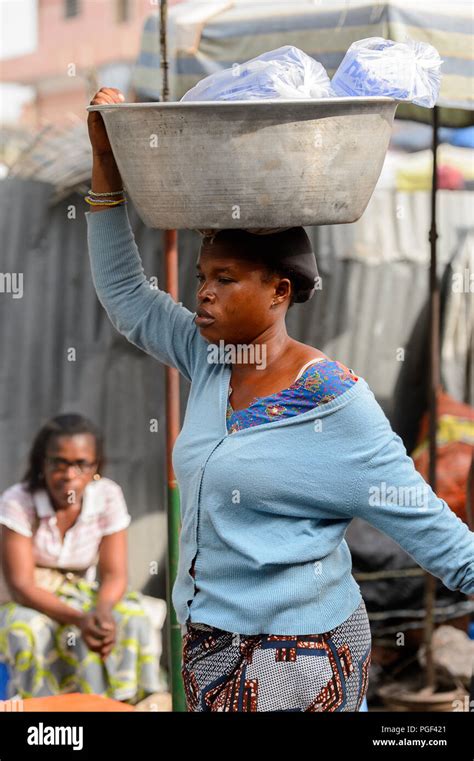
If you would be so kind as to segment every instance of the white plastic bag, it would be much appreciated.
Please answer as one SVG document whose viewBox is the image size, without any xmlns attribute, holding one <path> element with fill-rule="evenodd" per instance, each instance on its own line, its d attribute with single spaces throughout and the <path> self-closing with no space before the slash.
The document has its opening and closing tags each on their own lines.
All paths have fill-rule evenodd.
<svg viewBox="0 0 474 761">
<path fill-rule="evenodd" d="M 180 101 L 253 100 L 268 99 L 325 98 L 333 95 L 328 75 L 322 65 L 296 47 L 287 45 L 265 53 L 242 64 L 234 64 L 232 68 L 217 72 L 203 79 L 182 97 Z"/>
<path fill-rule="evenodd" d="M 378 37 L 361 39 L 351 45 L 331 81 L 332 88 L 338 96 L 388 96 L 430 108 L 435 105 L 439 92 L 441 77 L 440 68 L 442 61 L 436 49 L 429 44 L 411 40 L 405 43 L 400 43 Z"/>
</svg>

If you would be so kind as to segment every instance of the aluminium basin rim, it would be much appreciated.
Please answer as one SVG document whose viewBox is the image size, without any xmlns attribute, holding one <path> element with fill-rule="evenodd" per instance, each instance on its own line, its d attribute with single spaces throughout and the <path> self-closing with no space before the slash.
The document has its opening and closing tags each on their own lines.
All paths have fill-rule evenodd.
<svg viewBox="0 0 474 761">
<path fill-rule="evenodd" d="M 356 97 L 346 97 L 311 99 L 273 99 L 251 100 L 217 101 L 177 101 L 133 103 L 121 102 L 122 103 L 87 105 L 87 111 L 103 111 L 127 108 L 128 109 L 163 109 L 175 107 L 184 108 L 196 107 L 205 109 L 210 107 L 229 108 L 245 105 L 258 108 L 266 106 L 286 105 L 290 104 L 294 106 L 303 105 L 329 105 L 345 104 L 349 105 L 378 104 L 382 105 L 389 104 L 400 104 L 406 102 L 387 96 L 372 96 Z"/>
</svg>

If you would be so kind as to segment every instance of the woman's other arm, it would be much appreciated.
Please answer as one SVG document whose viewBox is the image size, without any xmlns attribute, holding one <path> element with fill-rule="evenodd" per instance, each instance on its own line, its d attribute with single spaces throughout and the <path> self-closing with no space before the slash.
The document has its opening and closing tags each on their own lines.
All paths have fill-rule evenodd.
<svg viewBox="0 0 474 761">
<path fill-rule="evenodd" d="M 362 518 L 391 537 L 423 568 L 440 579 L 452 591 L 458 590 L 469 595 L 474 594 L 474 535 L 443 499 L 439 498 L 417 470 L 400 437 L 392 431 L 389 440 L 377 450 L 359 471 L 349 492 L 352 496 L 351 515 Z"/>
</svg>

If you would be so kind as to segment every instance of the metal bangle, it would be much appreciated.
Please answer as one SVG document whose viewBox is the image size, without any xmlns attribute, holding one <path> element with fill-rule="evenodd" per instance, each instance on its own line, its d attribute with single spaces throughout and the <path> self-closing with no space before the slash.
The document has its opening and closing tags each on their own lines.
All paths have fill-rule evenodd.
<svg viewBox="0 0 474 761">
<path fill-rule="evenodd" d="M 88 193 L 90 196 L 97 197 L 106 197 L 119 195 L 123 193 L 124 193 L 124 189 L 119 190 L 117 191 L 103 192 L 99 193 L 95 192 L 90 189 L 89 189 Z"/>
<path fill-rule="evenodd" d="M 126 198 L 114 199 L 115 198 L 103 199 L 97 199 L 88 195 L 86 196 L 85 196 L 84 200 L 91 202 L 91 201 L 98 205 L 102 204 L 115 203 L 121 203 L 127 200 Z"/>
</svg>

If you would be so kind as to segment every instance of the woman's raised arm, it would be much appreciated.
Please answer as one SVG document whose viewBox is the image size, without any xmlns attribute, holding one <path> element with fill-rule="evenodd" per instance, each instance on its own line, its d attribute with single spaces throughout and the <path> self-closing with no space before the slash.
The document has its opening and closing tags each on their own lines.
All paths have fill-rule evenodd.
<svg viewBox="0 0 474 761">
<path fill-rule="evenodd" d="M 93 281 L 99 299 L 116 329 L 135 345 L 167 365 L 177 368 L 187 379 L 191 381 L 198 353 L 205 344 L 194 321 L 194 314 L 146 278 L 125 205 L 105 208 L 103 204 L 86 213 L 88 228 L 88 243 Z M 122 188 L 122 180 L 112 152 L 100 112 L 89 112 L 88 125 L 93 155 L 92 190 L 96 193 L 116 192 Z M 91 104 L 123 102 L 122 94 L 113 88 L 104 88 L 92 99 Z"/>
</svg>

